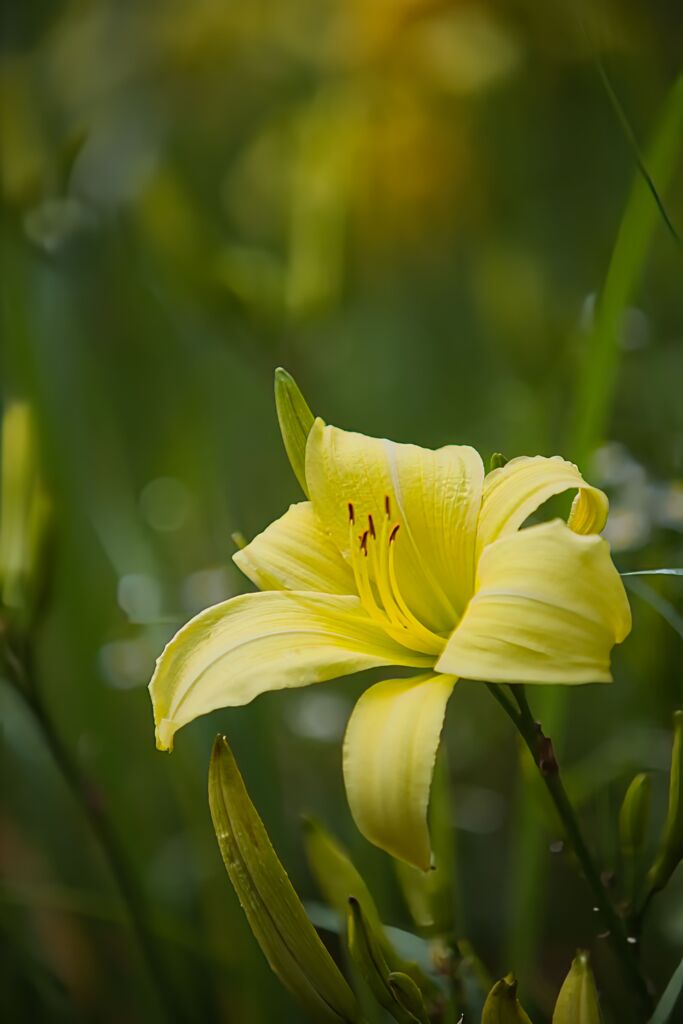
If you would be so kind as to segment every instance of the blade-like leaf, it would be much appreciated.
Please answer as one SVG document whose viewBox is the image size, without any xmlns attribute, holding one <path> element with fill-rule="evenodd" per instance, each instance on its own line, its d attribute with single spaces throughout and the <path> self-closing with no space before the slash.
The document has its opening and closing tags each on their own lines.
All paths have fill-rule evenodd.
<svg viewBox="0 0 683 1024">
<path fill-rule="evenodd" d="M 673 1019 L 673 1013 L 677 1006 L 683 991 L 683 958 L 671 978 L 664 992 L 661 997 L 653 1015 L 648 1024 L 669 1024 Z"/>
<path fill-rule="evenodd" d="M 683 637 L 683 617 L 676 609 L 670 601 L 648 584 L 636 579 L 626 579 L 626 585 L 630 591 L 634 593 L 658 613 L 682 639 Z"/>
<path fill-rule="evenodd" d="M 656 569 L 643 570 L 635 571 L 623 572 L 619 575 L 623 577 L 642 576 L 664 575 L 683 576 L 683 568 L 660 568 Z"/>
<path fill-rule="evenodd" d="M 226 868 L 252 930 L 274 972 L 311 1017 L 317 1020 L 336 1022 L 355 1022 L 357 1018 L 356 1001 L 349 987 L 315 931 L 272 846 L 264 826 L 250 799 L 226 739 L 219 736 L 214 743 L 209 772 L 209 802 L 216 835 Z"/>
</svg>

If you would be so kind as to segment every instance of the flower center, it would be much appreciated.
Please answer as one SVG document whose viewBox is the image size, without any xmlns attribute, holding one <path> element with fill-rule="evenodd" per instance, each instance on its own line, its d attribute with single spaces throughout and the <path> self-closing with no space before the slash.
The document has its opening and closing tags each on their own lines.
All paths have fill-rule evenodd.
<svg viewBox="0 0 683 1024">
<path fill-rule="evenodd" d="M 412 612 L 401 591 L 397 577 L 395 561 L 396 546 L 401 523 L 391 521 L 391 503 L 388 494 L 384 499 L 384 511 L 377 528 L 372 513 L 367 516 L 367 527 L 358 535 L 354 504 L 348 502 L 350 559 L 359 596 L 364 607 L 371 619 L 380 625 L 388 634 L 402 645 L 423 653 L 440 655 L 446 640 L 425 626 Z"/>
</svg>

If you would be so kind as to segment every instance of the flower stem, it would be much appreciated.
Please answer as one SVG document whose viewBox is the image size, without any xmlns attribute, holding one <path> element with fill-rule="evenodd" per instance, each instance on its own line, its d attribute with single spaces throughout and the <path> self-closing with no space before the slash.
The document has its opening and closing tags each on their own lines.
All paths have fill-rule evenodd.
<svg viewBox="0 0 683 1024">
<path fill-rule="evenodd" d="M 633 993 L 642 1010 L 649 1013 L 652 1008 L 652 999 L 639 967 L 634 946 L 629 943 L 623 920 L 616 911 L 604 886 L 598 869 L 582 833 L 574 810 L 562 781 L 550 738 L 545 736 L 539 723 L 534 719 L 522 685 L 511 686 L 516 705 L 499 685 L 487 684 L 490 693 L 507 713 L 520 734 L 531 754 L 564 828 L 566 835 L 592 891 L 594 900 L 608 933 L 611 945 L 622 972 L 624 981 Z"/>
<path fill-rule="evenodd" d="M 57 730 L 29 668 L 30 656 L 20 657 L 5 644 L 3 654 L 8 677 L 30 711 L 48 749 L 69 790 L 80 808 L 94 838 L 108 866 L 128 915 L 131 927 L 136 938 L 161 1010 L 165 1019 L 177 1019 L 179 1009 L 168 983 L 166 969 L 154 937 L 145 919 L 142 896 L 134 876 L 129 869 L 127 860 L 116 833 L 101 804 L 94 788 L 85 776 Z"/>
</svg>

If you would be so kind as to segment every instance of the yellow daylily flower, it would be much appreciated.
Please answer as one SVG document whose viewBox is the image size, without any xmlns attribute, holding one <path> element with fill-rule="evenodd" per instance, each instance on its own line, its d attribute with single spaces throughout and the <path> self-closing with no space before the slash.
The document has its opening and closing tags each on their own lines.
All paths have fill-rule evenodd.
<svg viewBox="0 0 683 1024">
<path fill-rule="evenodd" d="M 587 484 L 575 466 L 559 457 L 517 458 L 486 475 L 479 455 L 472 447 L 451 445 L 434 451 L 345 431 L 317 420 L 309 431 L 305 452 L 305 483 L 310 500 L 296 504 L 233 557 L 237 564 L 262 592 L 237 596 L 202 612 L 181 629 L 162 653 L 150 685 L 159 749 L 171 749 L 175 732 L 193 719 L 216 708 L 245 704 L 264 691 L 308 685 L 378 665 L 418 668 L 419 675 L 377 682 L 362 695 L 351 716 L 344 744 L 343 768 L 349 804 L 358 827 L 374 844 L 425 870 L 430 866 L 430 845 L 426 817 L 432 773 L 448 699 L 459 677 L 493 682 L 578 683 L 610 680 L 610 652 L 631 630 L 630 608 L 606 541 L 599 537 L 609 510 L 605 494 Z M 550 497 L 567 490 L 577 491 L 569 520 L 524 526 L 526 520 Z"/>
</svg>

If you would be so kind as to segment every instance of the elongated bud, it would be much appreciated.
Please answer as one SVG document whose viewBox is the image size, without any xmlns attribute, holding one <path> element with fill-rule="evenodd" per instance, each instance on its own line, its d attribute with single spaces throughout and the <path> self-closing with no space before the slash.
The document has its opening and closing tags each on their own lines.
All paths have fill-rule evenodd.
<svg viewBox="0 0 683 1024">
<path fill-rule="evenodd" d="M 293 470 L 304 492 L 308 496 L 305 471 L 305 455 L 307 438 L 314 421 L 314 416 L 292 376 L 281 367 L 275 370 L 275 400 L 278 419 L 286 452 Z"/>
<path fill-rule="evenodd" d="M 42 485 L 36 429 L 31 409 L 25 402 L 13 402 L 6 408 L 2 422 L 2 470 L 0 488 L 0 593 L 1 603 L 22 626 L 27 626 L 41 590 L 41 568 L 49 517 L 49 503 Z"/>
<path fill-rule="evenodd" d="M 392 975 L 383 954 L 377 933 L 364 914 L 358 901 L 352 897 L 348 902 L 347 931 L 348 948 L 352 958 L 378 1004 L 384 1008 L 398 1024 L 421 1024 L 426 1018 L 426 1011 L 422 1002 L 420 1016 L 416 1016 L 404 1001 L 404 992 L 406 975 L 402 975 L 397 984 L 396 972 L 393 976 L 393 986 L 391 982 Z M 422 1001 L 419 990 L 414 983 L 410 991 L 409 1002 Z"/>
<path fill-rule="evenodd" d="M 482 1012 L 481 1024 L 531 1024 L 530 1018 L 526 1014 L 517 997 L 517 981 L 511 974 L 495 983 L 488 996 Z"/>
<path fill-rule="evenodd" d="M 402 972 L 391 972 L 388 977 L 388 984 L 397 1001 L 403 1005 L 422 1024 L 430 1024 L 428 1018 L 422 994 L 419 988 L 410 976 Z"/>
<path fill-rule="evenodd" d="M 372 929 L 376 933 L 384 954 L 391 964 L 391 948 L 383 929 L 375 902 L 364 880 L 339 842 L 316 819 L 308 818 L 304 822 L 304 838 L 305 850 L 310 870 L 324 899 L 344 917 L 348 911 L 348 901 L 352 897 L 358 902 Z"/>
<path fill-rule="evenodd" d="M 619 815 L 619 829 L 622 851 L 626 857 L 633 858 L 639 853 L 644 843 L 650 811 L 651 785 L 650 777 L 645 773 L 639 773 L 632 781 L 627 790 L 622 803 Z"/>
<path fill-rule="evenodd" d="M 492 471 L 496 469 L 501 468 L 507 464 L 508 460 L 503 454 L 497 452 L 492 454 L 489 461 L 489 471 Z"/>
<path fill-rule="evenodd" d="M 423 933 L 430 936 L 444 936 L 456 930 L 456 919 L 459 903 L 456 874 L 455 830 L 452 815 L 447 762 L 444 750 L 439 753 L 434 773 L 429 810 L 429 828 L 434 859 L 434 868 L 426 873 L 405 862 L 394 859 L 393 863 L 403 895 L 414 922 Z"/>
<path fill-rule="evenodd" d="M 455 948 L 457 953 L 456 966 L 456 978 L 463 992 L 466 1006 L 475 1012 L 475 1007 L 481 1008 L 493 983 L 489 972 L 469 941 L 462 939 L 456 942 Z"/>
<path fill-rule="evenodd" d="M 274 972 L 312 1019 L 339 1024 L 350 1024 L 358 1019 L 355 997 L 316 933 L 271 844 L 264 826 L 250 799 L 226 739 L 219 736 L 214 743 L 209 770 L 209 801 L 214 827 L 225 866 L 254 935 Z"/>
<path fill-rule="evenodd" d="M 407 975 L 427 993 L 434 992 L 434 985 L 419 966 L 400 957 L 387 936 L 374 900 L 364 880 L 340 843 L 315 819 L 309 818 L 304 821 L 304 844 L 310 870 L 324 899 L 344 918 L 348 915 L 350 897 L 358 903 L 389 970 Z"/>
<path fill-rule="evenodd" d="M 561 988 L 552 1017 L 552 1024 L 601 1024 L 602 1020 L 594 978 L 590 965 L 588 952 L 578 951 L 567 976 Z"/>
<path fill-rule="evenodd" d="M 669 783 L 669 794 L 667 815 L 657 856 L 648 876 L 648 883 L 652 891 L 658 891 L 665 887 L 678 864 L 683 858 L 683 711 L 677 710 L 674 714 L 674 731 L 672 755 Z"/>
</svg>

